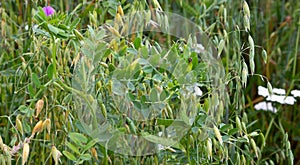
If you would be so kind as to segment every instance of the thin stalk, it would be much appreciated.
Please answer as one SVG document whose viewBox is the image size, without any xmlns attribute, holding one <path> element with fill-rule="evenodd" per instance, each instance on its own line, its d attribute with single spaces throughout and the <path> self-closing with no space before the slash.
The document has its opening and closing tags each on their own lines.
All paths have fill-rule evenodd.
<svg viewBox="0 0 300 165">
<path fill-rule="evenodd" d="M 53 79 L 57 78 L 56 65 L 56 48 L 57 50 L 56 46 L 56 42 L 54 37 L 52 35 L 51 39 L 52 37 L 52 45 L 53 43 L 52 48 L 52 59 L 53 67 L 53 71 L 54 75 L 53 73 Z"/>
<path fill-rule="evenodd" d="M 297 24 L 298 26 L 297 36 L 296 39 L 295 52 L 294 56 L 293 69 L 292 75 L 293 79 L 295 78 L 297 65 L 297 60 L 298 48 L 299 44 L 300 32 L 300 17 Z"/>
<path fill-rule="evenodd" d="M 291 85 L 290 86 L 287 93 L 291 93 L 289 92 L 293 89 L 294 85 L 296 72 L 297 64 L 297 57 L 299 44 L 300 34 L 300 17 L 297 24 L 298 26 L 297 36 L 296 38 L 295 51 L 293 64 L 292 77 Z"/>
<path fill-rule="evenodd" d="M 268 128 L 266 133 L 265 136 L 265 141 L 267 141 L 268 136 L 274 122 L 274 119 L 276 118 L 272 117 L 271 121 Z M 261 156 L 261 154 L 260 154 L 257 161 L 257 164 L 261 164 L 260 163 L 262 157 Z M 263 145 L 261 148 L 261 153 L 263 153 L 264 147 Z"/>
<path fill-rule="evenodd" d="M 189 153 L 191 142 L 190 143 L 190 138 L 189 133 L 187 137 L 188 139 L 186 153 L 187 153 L 187 157 L 189 164 L 193 164 L 192 163 L 190 159 L 190 151 Z"/>
</svg>

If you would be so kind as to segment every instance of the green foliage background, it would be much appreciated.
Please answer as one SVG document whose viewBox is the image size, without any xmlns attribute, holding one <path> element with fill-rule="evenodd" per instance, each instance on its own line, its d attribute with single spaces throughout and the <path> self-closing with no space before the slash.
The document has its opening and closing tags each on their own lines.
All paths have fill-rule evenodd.
<svg viewBox="0 0 300 165">
<path fill-rule="evenodd" d="M 257 0 L 247 1 L 250 9 L 250 32 L 245 31 L 245 20 L 243 8 L 244 0 L 162 0 L 158 1 L 144 0 L 108 0 L 78 1 L 64 0 L 52 1 L 30 0 L 26 1 L 12 0 L 0 0 L 0 7 L 1 32 L 0 41 L 0 134 L 2 140 L 0 144 L 0 164 L 13 163 L 21 164 L 23 157 L 23 145 L 32 134 L 37 123 L 50 118 L 50 132 L 45 129 L 30 139 L 30 152 L 26 164 L 54 164 L 57 151 L 53 150 L 53 146 L 63 154 L 60 158 L 62 164 L 172 164 L 300 164 L 300 144 L 299 102 L 294 105 L 273 104 L 279 111 L 275 113 L 254 110 L 253 105 L 263 100 L 257 93 L 257 85 L 266 86 L 269 81 L 273 87 L 282 88 L 289 92 L 294 89 L 300 89 L 299 80 L 299 64 L 300 2 L 292 0 L 283 1 L 277 0 Z M 98 27 L 107 22 L 114 22 L 118 11 L 118 6 L 121 6 L 125 14 L 136 10 L 155 9 L 160 7 L 165 11 L 177 13 L 191 20 L 199 25 L 211 39 L 220 52 L 226 75 L 227 100 L 220 107 L 223 111 L 221 120 L 214 123 L 216 127 L 203 136 L 204 129 L 201 120 L 206 117 L 199 115 L 192 128 L 181 141 L 179 145 L 162 150 L 155 155 L 140 157 L 134 157 L 119 155 L 107 150 L 84 132 L 81 128 L 72 97 L 71 86 L 74 67 L 82 54 L 82 42 L 92 41 L 89 49 L 96 52 L 99 41 L 92 33 L 100 34 Z M 108 81 L 102 77 L 108 77 L 120 60 L 120 56 L 129 57 L 132 51 L 139 51 L 143 49 L 131 45 L 142 42 L 126 39 L 108 43 L 111 48 L 105 51 L 105 57 L 99 61 L 99 81 L 96 87 L 102 95 L 111 93 Z M 53 17 L 46 17 L 39 13 L 40 7 L 50 5 L 57 11 Z M 170 45 L 175 45 L 172 37 L 159 34 L 154 34 L 153 38 L 160 39 Z M 251 59 L 248 38 L 249 34 L 253 38 L 255 45 L 255 56 Z M 36 104 L 39 99 L 44 99 L 44 105 L 40 114 L 36 117 Z M 214 104 L 213 99 L 206 99 L 198 105 L 204 109 Z M 119 128 L 129 132 L 139 123 L 127 122 L 125 126 Z M 104 102 L 103 115 L 113 115 L 112 107 Z M 245 69 L 244 64 L 248 65 L 249 71 L 247 84 L 243 78 Z M 255 61 L 255 74 L 251 74 L 250 70 L 251 60 Z M 263 50 L 267 52 L 267 59 L 264 63 Z M 218 132 L 220 133 L 224 145 L 222 145 Z M 136 37 L 144 39 L 142 34 Z M 150 45 L 156 45 L 149 39 Z"/>
</svg>

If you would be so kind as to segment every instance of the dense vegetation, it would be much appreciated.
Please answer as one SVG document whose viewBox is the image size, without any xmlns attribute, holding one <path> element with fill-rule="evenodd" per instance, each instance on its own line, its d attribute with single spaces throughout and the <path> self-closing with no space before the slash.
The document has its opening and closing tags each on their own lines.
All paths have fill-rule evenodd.
<svg viewBox="0 0 300 165">
<path fill-rule="evenodd" d="M 86 0 L 34 1 L 0 0 L 0 84 L 0 164 L 170 164 L 300 164 L 300 143 L 299 82 L 300 76 L 299 72 L 300 2 L 292 0 L 255 0 L 251 1 L 237 0 Z"/>
</svg>

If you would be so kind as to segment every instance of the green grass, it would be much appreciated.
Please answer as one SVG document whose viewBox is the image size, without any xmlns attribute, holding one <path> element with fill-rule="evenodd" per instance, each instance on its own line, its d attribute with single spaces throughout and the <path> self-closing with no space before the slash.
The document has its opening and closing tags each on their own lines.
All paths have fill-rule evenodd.
<svg viewBox="0 0 300 165">
<path fill-rule="evenodd" d="M 299 89 L 299 72 L 300 2 L 291 0 L 285 1 L 275 0 L 249 1 L 250 16 L 243 8 L 244 1 L 229 0 L 215 1 L 178 0 L 174 1 L 165 0 L 155 1 L 122 0 L 98 1 L 25 1 L 1 1 L 0 2 L 0 119 L 0 164 L 20 164 L 24 161 L 28 164 L 83 164 L 241 164 L 300 164 L 299 102 L 293 105 L 273 104 L 279 111 L 275 113 L 254 110 L 254 105 L 265 99 L 258 95 L 257 85 L 267 87 L 268 82 L 275 88 L 284 88 L 289 96 L 292 90 Z M 208 70 L 210 63 L 201 61 L 193 49 L 193 40 L 178 40 L 173 36 L 158 33 L 148 32 L 119 37 L 110 40 L 105 36 L 125 27 L 118 18 L 121 14 L 119 4 L 125 15 L 135 11 L 154 9 L 176 13 L 196 23 L 208 35 L 220 56 L 224 70 Z M 119 130 L 122 135 L 131 134 L 145 137 L 146 142 L 155 141 L 154 144 L 165 144 L 175 139 L 146 136 L 166 131 L 169 125 L 182 129 L 188 128 L 178 143 L 150 155 L 136 156 L 117 154 L 110 150 L 100 141 L 106 137 L 92 132 L 105 129 L 105 122 L 113 123 L 106 130 Z M 182 92 L 187 89 L 182 83 L 187 84 L 191 82 L 186 76 L 192 73 L 197 78 L 193 81 L 200 83 L 204 96 L 200 98 L 195 98 Z M 151 113 L 143 110 L 142 115 L 150 114 L 147 122 L 136 120 L 137 115 L 123 109 L 147 107 L 149 102 L 159 102 Z M 120 145 L 127 152 L 134 152 L 124 137 L 111 142 Z M 56 14 L 50 17 L 45 16 L 41 8 L 49 4 L 56 9 Z M 125 84 L 131 93 L 122 92 L 122 85 L 118 84 L 115 79 L 129 81 Z M 30 148 L 28 159 L 24 159 L 23 146 L 27 142 Z M 42 99 L 44 103 L 40 113 L 36 115 L 36 103 Z M 190 126 L 187 114 L 197 113 L 194 123 Z M 208 82 L 219 74 L 225 77 L 215 84 Z M 98 27 L 106 23 L 113 25 L 104 31 Z M 149 60 L 147 64 L 143 61 L 134 62 L 136 56 Z M 160 24 L 165 23 L 164 19 L 152 18 Z M 248 25 L 244 18 L 249 17 L 250 31 L 246 29 Z M 163 107 L 160 114 L 154 113 L 159 106 Z M 268 55 L 264 63 L 263 49 Z M 122 103 L 131 100 L 132 105 Z M 163 68 L 163 64 L 173 66 Z M 44 121 L 44 126 L 36 125 Z M 253 40 L 253 45 L 249 39 L 249 35 Z M 60 162 L 57 157 L 61 153 Z"/>
</svg>

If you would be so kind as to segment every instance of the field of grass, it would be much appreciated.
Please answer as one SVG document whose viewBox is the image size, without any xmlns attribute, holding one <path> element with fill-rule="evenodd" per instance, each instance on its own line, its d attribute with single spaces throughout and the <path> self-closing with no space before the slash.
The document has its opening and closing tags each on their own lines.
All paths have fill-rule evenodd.
<svg viewBox="0 0 300 165">
<path fill-rule="evenodd" d="M 14 0 L 0 0 L 0 164 L 244 164 L 300 164 L 300 98 L 300 55 L 299 47 L 300 33 L 300 1 L 290 0 L 149 0 Z"/>
</svg>

